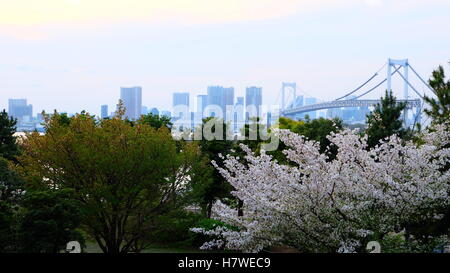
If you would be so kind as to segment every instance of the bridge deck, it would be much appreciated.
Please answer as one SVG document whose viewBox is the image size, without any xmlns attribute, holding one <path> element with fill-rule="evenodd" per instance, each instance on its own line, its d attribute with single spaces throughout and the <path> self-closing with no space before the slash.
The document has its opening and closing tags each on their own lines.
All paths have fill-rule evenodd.
<svg viewBox="0 0 450 273">
<path fill-rule="evenodd" d="M 291 115 L 321 110 L 328 109 L 336 108 L 355 107 L 367 107 L 374 106 L 380 103 L 382 101 L 378 99 L 368 100 L 343 100 L 326 102 L 315 104 L 288 109 L 282 111 L 282 115 Z M 421 99 L 415 99 L 413 100 L 397 100 L 398 103 L 406 102 L 408 110 L 414 107 L 421 107 Z"/>
</svg>

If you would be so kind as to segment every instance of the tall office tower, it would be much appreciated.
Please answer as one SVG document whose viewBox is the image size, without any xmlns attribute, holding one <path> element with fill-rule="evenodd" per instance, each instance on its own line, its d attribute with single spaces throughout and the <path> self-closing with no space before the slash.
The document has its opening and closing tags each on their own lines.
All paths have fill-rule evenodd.
<svg viewBox="0 0 450 273">
<path fill-rule="evenodd" d="M 156 116 L 159 116 L 159 110 L 155 107 L 156 108 L 152 108 L 150 111 L 150 113 L 151 113 Z"/>
<path fill-rule="evenodd" d="M 108 118 L 108 105 L 102 105 L 101 108 L 101 117 L 102 119 L 107 118 Z"/>
<path fill-rule="evenodd" d="M 234 107 L 234 120 L 233 118 L 234 125 L 233 127 L 235 132 L 238 133 L 240 130 L 244 125 L 244 114 L 245 110 L 244 101 L 244 97 L 237 97 L 236 103 Z"/>
<path fill-rule="evenodd" d="M 260 87 L 247 87 L 246 90 L 246 117 L 245 115 L 246 122 L 249 122 L 250 118 L 256 117 L 260 117 L 261 115 L 260 111 L 262 110 L 260 108 L 262 104 L 262 88 Z"/>
<path fill-rule="evenodd" d="M 224 88 L 220 86 L 209 86 L 207 89 L 207 116 L 222 118 L 224 118 L 225 103 L 224 96 Z"/>
<path fill-rule="evenodd" d="M 175 92 L 177 93 L 173 93 L 173 105 L 174 107 L 178 105 L 185 105 L 189 107 L 189 93 L 187 92 Z"/>
<path fill-rule="evenodd" d="M 221 118 L 225 120 L 231 120 L 233 116 L 234 98 L 234 87 L 225 88 L 221 86 L 209 86 L 207 89 L 207 116 L 213 116 Z"/>
<path fill-rule="evenodd" d="M 197 98 L 197 119 L 203 119 L 204 116 L 206 116 L 204 112 L 206 108 L 207 104 L 207 100 L 208 96 L 206 95 L 198 95 Z"/>
<path fill-rule="evenodd" d="M 183 117 L 189 119 L 189 105 L 190 107 L 189 100 L 189 93 L 185 92 L 177 92 L 173 93 L 173 117 L 177 118 L 181 118 Z M 183 116 L 186 115 L 185 117 Z"/>
<path fill-rule="evenodd" d="M 136 120 L 140 118 L 142 111 L 142 87 L 138 87 L 124 88 L 122 86 L 121 91 L 121 99 L 123 102 L 126 110 L 125 113 L 125 118 L 131 119 L 132 120 Z"/>
<path fill-rule="evenodd" d="M 27 100 L 25 99 L 9 99 L 9 105 L 8 112 L 9 116 L 16 118 L 18 122 L 18 124 L 22 123 L 24 121 L 31 120 L 32 116 L 32 105 L 27 105 Z"/>
</svg>

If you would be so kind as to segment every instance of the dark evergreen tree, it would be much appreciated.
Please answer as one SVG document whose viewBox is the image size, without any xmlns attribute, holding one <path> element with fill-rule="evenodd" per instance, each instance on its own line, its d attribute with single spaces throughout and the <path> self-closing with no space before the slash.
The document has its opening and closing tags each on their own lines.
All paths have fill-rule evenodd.
<svg viewBox="0 0 450 273">
<path fill-rule="evenodd" d="M 450 120 L 450 81 L 445 81 L 445 75 L 443 67 L 439 66 L 434 72 L 433 70 L 432 76 L 429 80 L 429 84 L 434 90 L 436 98 L 425 96 L 424 101 L 431 107 L 428 109 L 423 110 L 427 115 L 433 119 L 433 123 L 442 123 Z"/>
<path fill-rule="evenodd" d="M 386 91 L 385 96 L 381 98 L 381 103 L 377 105 L 371 113 L 367 115 L 367 121 L 368 127 L 366 133 L 368 136 L 368 143 L 369 147 L 375 147 L 382 140 L 390 136 L 395 134 L 401 137 L 403 137 L 405 133 L 405 129 L 403 128 L 402 113 L 406 107 L 406 103 L 398 103 L 396 99 L 391 92 Z"/>
<path fill-rule="evenodd" d="M 165 116 L 155 115 L 151 113 L 149 113 L 145 115 L 142 115 L 138 122 L 139 123 L 143 124 L 147 124 L 152 127 L 156 129 L 158 129 L 164 126 L 168 128 L 169 129 L 171 129 L 173 124 L 170 117 Z"/>
<path fill-rule="evenodd" d="M 217 120 L 212 127 L 212 132 L 215 133 L 222 131 L 220 139 L 215 138 L 210 141 L 203 136 L 200 142 L 200 148 L 203 153 L 208 156 L 210 161 L 215 161 L 221 167 L 223 160 L 219 155 L 226 155 L 230 154 L 233 147 L 233 142 L 230 138 L 231 133 L 228 125 L 221 120 Z M 207 187 L 203 189 L 204 196 L 203 197 L 202 206 L 205 211 L 206 216 L 210 218 L 213 204 L 218 199 L 230 196 L 231 185 L 225 181 L 223 177 L 215 167 L 212 174 L 212 182 Z M 215 118 L 207 118 L 203 120 L 203 126 L 214 119 Z M 216 128 L 216 126 L 222 126 L 222 128 Z"/>
<path fill-rule="evenodd" d="M 16 131 L 16 125 L 17 121 L 11 117 L 10 118 L 4 109 L 0 114 L 0 156 L 1 156 L 9 160 L 14 160 L 18 154 L 18 146 L 16 142 L 16 137 L 13 135 Z"/>
<path fill-rule="evenodd" d="M 82 217 L 80 207 L 78 201 L 75 201 L 73 191 L 65 189 L 59 190 L 49 190 L 39 191 L 28 191 L 25 196 L 22 203 L 23 207 L 20 214 L 19 237 L 19 252 L 34 253 L 58 253 L 66 248 L 66 244 L 70 241 L 78 241 L 82 246 L 84 243 L 83 235 L 76 229 L 80 226 Z"/>
</svg>

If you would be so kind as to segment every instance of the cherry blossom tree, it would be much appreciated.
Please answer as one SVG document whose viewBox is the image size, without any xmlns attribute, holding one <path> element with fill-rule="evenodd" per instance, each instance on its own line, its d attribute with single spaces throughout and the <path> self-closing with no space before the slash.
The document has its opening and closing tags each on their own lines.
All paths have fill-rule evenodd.
<svg viewBox="0 0 450 273">
<path fill-rule="evenodd" d="M 374 148 L 367 149 L 367 136 L 361 137 L 354 131 L 346 130 L 329 136 L 330 142 L 338 147 L 337 157 L 330 161 L 320 150 L 319 144 L 286 130 L 276 132 L 288 148 L 284 153 L 291 162 L 287 164 L 280 164 L 264 151 L 257 155 L 244 145 L 242 147 L 246 154 L 244 159 L 228 155 L 225 159 L 224 168 L 216 167 L 235 190 L 231 193 L 244 204 L 244 216 L 238 216 L 238 211 L 232 206 L 219 201 L 214 204 L 213 217 L 235 228 L 219 227 L 209 231 L 197 228 L 192 231 L 215 236 L 215 240 L 204 243 L 202 249 L 222 248 L 252 252 L 258 252 L 267 247 L 282 245 L 293 247 L 305 252 L 349 252 L 360 251 L 369 240 L 402 229 L 404 222 L 427 219 L 441 216 L 435 213 L 436 208 L 448 207 L 450 202 L 448 197 L 450 173 L 441 169 L 450 159 L 450 149 L 444 147 L 450 140 L 450 134 L 443 124 L 422 135 L 423 142 L 420 146 L 410 142 L 405 144 L 395 135 L 386 139 Z"/>
</svg>

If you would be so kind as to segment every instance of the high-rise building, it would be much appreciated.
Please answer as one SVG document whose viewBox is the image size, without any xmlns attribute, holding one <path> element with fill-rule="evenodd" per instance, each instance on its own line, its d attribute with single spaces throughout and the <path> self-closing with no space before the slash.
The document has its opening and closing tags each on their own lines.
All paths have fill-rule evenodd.
<svg viewBox="0 0 450 273">
<path fill-rule="evenodd" d="M 180 105 L 184 105 L 189 107 L 189 93 L 187 92 L 175 92 L 177 93 L 173 93 L 173 107 Z"/>
<path fill-rule="evenodd" d="M 204 112 L 206 108 L 207 104 L 207 100 L 208 96 L 206 95 L 198 95 L 197 98 L 197 116 L 200 120 L 201 119 L 203 118 L 205 114 Z"/>
<path fill-rule="evenodd" d="M 234 104 L 234 87 L 225 88 L 221 86 L 209 86 L 207 89 L 207 116 L 213 116 L 223 118 L 224 120 L 228 120 L 232 119 L 232 115 Z"/>
<path fill-rule="evenodd" d="M 185 92 L 175 92 L 177 93 L 173 93 L 173 117 L 176 118 L 184 118 L 189 119 L 189 106 L 190 108 L 189 99 L 189 93 Z M 185 117 L 182 115 L 186 115 Z"/>
<path fill-rule="evenodd" d="M 32 116 L 32 105 L 27 105 L 27 100 L 25 99 L 9 99 L 9 105 L 8 112 L 9 116 L 16 118 L 18 122 L 18 124 L 22 123 L 23 121 L 27 121 L 31 120 Z"/>
<path fill-rule="evenodd" d="M 236 103 L 234 107 L 234 120 L 233 118 L 234 127 L 233 125 L 234 130 L 236 133 L 240 131 L 240 130 L 244 125 L 244 116 L 245 108 L 244 101 L 244 97 L 237 97 Z"/>
<path fill-rule="evenodd" d="M 101 118 L 103 119 L 108 118 L 108 105 L 102 105 L 101 108 Z"/>
<path fill-rule="evenodd" d="M 132 119 L 130 120 L 135 120 L 139 119 L 142 113 L 142 87 L 138 87 L 124 88 L 122 86 L 121 91 L 121 100 L 123 101 L 125 109 L 125 118 Z"/>
<path fill-rule="evenodd" d="M 208 110 L 207 116 L 217 117 L 222 118 L 224 118 L 224 92 L 223 87 L 219 86 L 209 86 L 207 89 L 207 112 Z"/>
<path fill-rule="evenodd" d="M 247 87 L 246 90 L 246 122 L 249 122 L 250 118 L 256 117 L 260 117 L 261 115 L 260 111 L 262 110 L 260 108 L 262 104 L 262 88 L 260 87 Z"/>
</svg>

